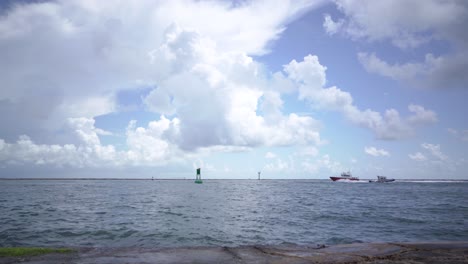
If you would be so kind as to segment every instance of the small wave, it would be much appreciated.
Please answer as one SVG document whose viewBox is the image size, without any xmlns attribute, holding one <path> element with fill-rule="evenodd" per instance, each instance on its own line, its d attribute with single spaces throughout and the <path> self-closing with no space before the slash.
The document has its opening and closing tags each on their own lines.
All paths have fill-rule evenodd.
<svg viewBox="0 0 468 264">
<path fill-rule="evenodd" d="M 407 224 L 423 224 L 427 222 L 426 220 L 420 219 L 411 218 L 405 217 L 391 217 L 388 219 L 391 219 L 396 222 L 398 223 Z"/>
<path fill-rule="evenodd" d="M 67 231 L 63 231 L 61 232 L 55 232 L 59 235 L 65 237 L 75 237 L 84 235 L 88 232 L 77 232 Z"/>
<path fill-rule="evenodd" d="M 129 230 L 125 232 L 118 237 L 121 238 L 126 238 L 132 236 L 134 234 L 138 233 L 138 231 L 134 230 Z"/>
<path fill-rule="evenodd" d="M 91 234 L 90 235 L 94 237 L 102 237 L 107 238 L 112 240 L 113 239 L 116 237 L 116 234 L 110 231 L 104 230 L 96 230 L 98 231 L 91 232 Z"/>
<path fill-rule="evenodd" d="M 184 215 L 183 213 L 179 213 L 170 211 L 163 211 L 160 213 L 162 213 L 166 215 L 180 216 L 184 216 Z M 196 217 L 199 218 L 201 217 Z"/>
<path fill-rule="evenodd" d="M 325 241 L 325 244 L 332 244 L 330 245 L 337 244 L 344 244 L 359 243 L 363 243 L 363 241 L 361 240 L 356 239 L 348 237 L 331 237 Z"/>
</svg>

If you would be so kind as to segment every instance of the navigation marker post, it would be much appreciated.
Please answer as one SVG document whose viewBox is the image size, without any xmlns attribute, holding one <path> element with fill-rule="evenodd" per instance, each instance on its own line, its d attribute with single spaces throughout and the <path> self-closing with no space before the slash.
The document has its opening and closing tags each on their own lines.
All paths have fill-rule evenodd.
<svg viewBox="0 0 468 264">
<path fill-rule="evenodd" d="M 203 182 L 201 179 L 201 175 L 200 173 L 201 169 L 199 168 L 197 168 L 196 173 L 197 171 L 195 183 L 198 184 L 202 184 Z"/>
</svg>

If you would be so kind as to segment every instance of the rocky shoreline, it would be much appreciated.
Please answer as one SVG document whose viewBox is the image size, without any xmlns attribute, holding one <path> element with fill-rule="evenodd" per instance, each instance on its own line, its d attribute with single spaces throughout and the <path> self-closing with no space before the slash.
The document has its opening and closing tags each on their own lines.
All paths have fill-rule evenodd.
<svg viewBox="0 0 468 264">
<path fill-rule="evenodd" d="M 65 254 L 53 253 L 39 256 L 25 257 L 0 257 L 0 264 L 20 263 L 39 264 L 55 264 L 64 263 L 89 264 L 93 263 L 100 264 L 111 263 L 115 264 L 132 263 L 175 263 L 179 264 L 188 263 L 291 263 L 295 264 L 304 263 L 376 263 L 468 263 L 468 241 L 466 242 L 439 242 L 397 243 L 364 243 L 337 245 L 293 246 L 251 246 L 229 247 L 197 247 L 161 248 L 74 248 L 74 252 Z"/>
</svg>

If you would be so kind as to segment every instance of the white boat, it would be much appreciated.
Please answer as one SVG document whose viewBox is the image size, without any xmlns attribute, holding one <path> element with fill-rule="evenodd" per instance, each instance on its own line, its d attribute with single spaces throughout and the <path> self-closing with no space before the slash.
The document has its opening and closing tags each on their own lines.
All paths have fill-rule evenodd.
<svg viewBox="0 0 468 264">
<path fill-rule="evenodd" d="M 333 181 L 345 180 L 352 181 L 359 181 L 359 179 L 358 177 L 354 177 L 350 174 L 352 173 L 348 171 L 349 172 L 344 172 L 339 176 L 332 176 L 329 178 Z"/>
<path fill-rule="evenodd" d="M 394 179 L 387 179 L 387 177 L 385 176 L 377 176 L 377 180 L 369 180 L 369 182 L 385 183 L 390 182 L 392 182 L 396 180 Z"/>
</svg>

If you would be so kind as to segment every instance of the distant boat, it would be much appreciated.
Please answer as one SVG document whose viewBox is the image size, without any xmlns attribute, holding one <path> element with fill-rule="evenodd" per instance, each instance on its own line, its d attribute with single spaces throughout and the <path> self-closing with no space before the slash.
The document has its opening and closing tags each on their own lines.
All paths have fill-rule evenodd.
<svg viewBox="0 0 468 264">
<path fill-rule="evenodd" d="M 396 180 L 394 179 L 387 179 L 386 176 L 377 176 L 377 180 L 369 180 L 369 182 L 383 183 L 392 182 Z"/>
<path fill-rule="evenodd" d="M 349 171 L 348 172 L 344 172 L 339 176 L 332 176 L 329 178 L 333 181 L 345 180 L 354 181 L 359 181 L 359 178 L 357 177 L 353 177 Z"/>
</svg>

